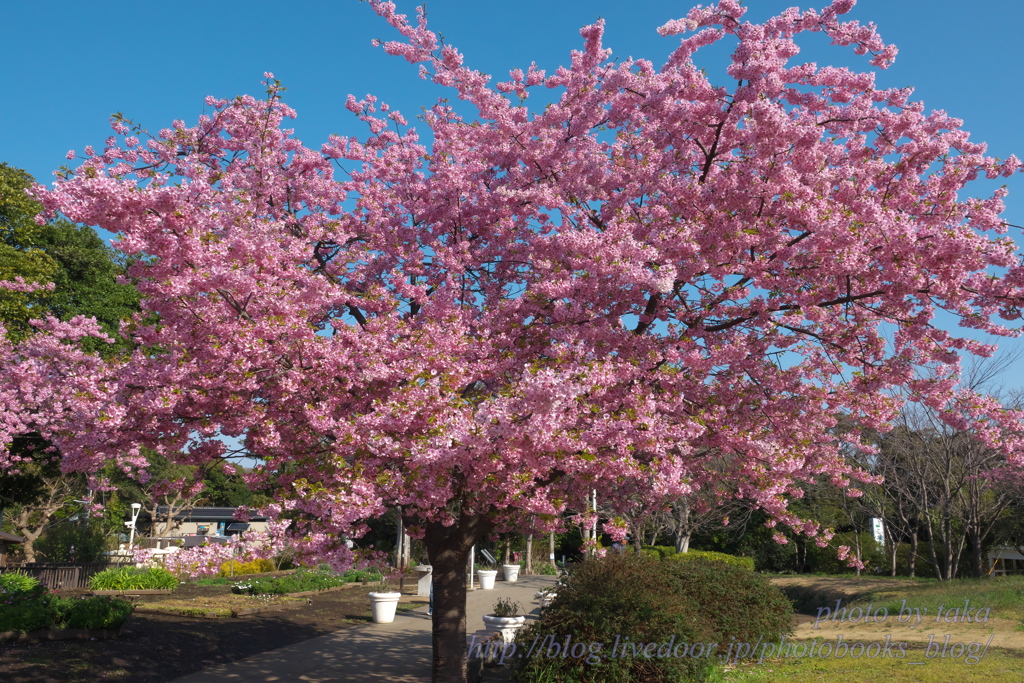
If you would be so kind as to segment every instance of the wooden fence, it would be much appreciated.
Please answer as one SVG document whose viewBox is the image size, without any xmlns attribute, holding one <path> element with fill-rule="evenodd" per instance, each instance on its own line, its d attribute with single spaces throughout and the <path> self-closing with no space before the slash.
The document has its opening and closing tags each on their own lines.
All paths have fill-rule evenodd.
<svg viewBox="0 0 1024 683">
<path fill-rule="evenodd" d="M 85 588 L 89 586 L 89 581 L 92 576 L 102 571 L 127 565 L 131 566 L 134 563 L 116 563 L 96 562 L 92 563 L 65 564 L 57 563 L 24 563 L 20 565 L 11 565 L 0 568 L 0 573 L 14 571 L 22 572 L 37 579 L 44 585 L 51 589 L 70 588 Z"/>
</svg>

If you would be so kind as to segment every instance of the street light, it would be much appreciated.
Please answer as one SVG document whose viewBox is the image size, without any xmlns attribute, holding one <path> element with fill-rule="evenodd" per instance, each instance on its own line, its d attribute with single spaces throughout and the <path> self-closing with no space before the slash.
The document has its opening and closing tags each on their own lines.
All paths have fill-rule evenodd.
<svg viewBox="0 0 1024 683">
<path fill-rule="evenodd" d="M 142 507 L 140 503 L 131 503 L 132 514 L 132 518 L 130 522 L 125 522 L 125 524 L 130 530 L 130 535 L 128 547 L 131 548 L 133 544 L 136 527 L 136 522 Z"/>
</svg>

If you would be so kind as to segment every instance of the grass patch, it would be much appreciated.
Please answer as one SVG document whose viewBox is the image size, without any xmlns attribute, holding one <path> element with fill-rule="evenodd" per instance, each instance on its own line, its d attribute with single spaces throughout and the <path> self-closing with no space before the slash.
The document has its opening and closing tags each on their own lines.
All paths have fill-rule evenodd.
<svg viewBox="0 0 1024 683">
<path fill-rule="evenodd" d="M 212 578 L 204 578 L 196 580 L 194 583 L 199 586 L 215 586 L 228 585 L 238 580 L 234 578 L 224 577 L 216 577 Z"/>
<path fill-rule="evenodd" d="M 990 608 L 990 616 L 1020 621 L 1024 620 L 1024 576 L 1008 576 L 977 579 L 960 579 L 944 582 L 933 579 L 914 579 L 903 577 L 890 577 L 808 576 L 804 577 L 780 576 L 777 584 L 792 601 L 798 611 L 813 613 L 820 607 L 835 608 L 835 600 L 842 600 L 842 606 L 866 607 L 870 602 L 876 608 L 885 607 L 891 615 L 899 612 L 905 599 L 908 608 L 928 609 L 928 615 L 935 615 L 941 606 L 944 611 L 963 607 L 969 599 L 969 610 Z"/>
<path fill-rule="evenodd" d="M 927 657 L 925 647 L 908 648 L 904 658 L 860 658 L 810 657 L 768 660 L 762 663 L 743 664 L 730 671 L 716 673 L 712 680 L 730 683 L 768 683 L 778 681 L 789 683 L 830 683 L 841 679 L 845 683 L 875 683 L 879 681 L 912 681 L 916 683 L 981 683 L 991 681 L 1024 680 L 1024 658 L 1014 651 L 990 648 L 976 664 L 965 664 L 963 656 L 959 659 Z"/>
<path fill-rule="evenodd" d="M 930 614 L 937 614 L 939 609 L 947 610 L 959 608 L 963 611 L 965 602 L 969 601 L 968 610 L 990 608 L 992 617 L 1020 620 L 1024 619 L 1024 576 L 1005 576 L 982 579 L 961 579 L 945 582 L 933 582 L 917 584 L 900 591 L 886 590 L 875 592 L 866 600 L 886 606 L 890 613 L 899 611 L 904 599 L 908 607 L 927 608 Z M 860 598 L 857 603 L 864 603 L 866 598 Z"/>
<path fill-rule="evenodd" d="M 396 612 L 405 612 L 414 610 L 419 608 L 427 604 L 427 601 L 414 601 L 406 603 L 399 603 L 396 607 Z"/>
</svg>

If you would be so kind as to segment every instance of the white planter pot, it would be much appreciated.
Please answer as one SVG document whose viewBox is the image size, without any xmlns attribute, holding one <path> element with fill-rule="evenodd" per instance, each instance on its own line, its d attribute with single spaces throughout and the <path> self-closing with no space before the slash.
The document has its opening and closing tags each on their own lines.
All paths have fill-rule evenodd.
<svg viewBox="0 0 1024 683">
<path fill-rule="evenodd" d="M 484 615 L 483 619 L 486 631 L 492 633 L 500 633 L 504 643 L 510 643 L 514 640 L 515 634 L 525 623 L 525 616 L 505 617 L 498 617 L 490 615 Z"/>
<path fill-rule="evenodd" d="M 504 577 L 507 582 L 516 582 L 520 571 L 520 565 L 503 565 Z"/>
<path fill-rule="evenodd" d="M 374 623 L 391 623 L 394 621 L 397 607 L 401 594 L 397 592 L 381 593 L 372 592 L 368 594 L 371 602 L 372 616 Z"/>
<path fill-rule="evenodd" d="M 479 570 L 477 574 L 479 578 L 481 589 L 490 590 L 494 588 L 495 578 L 498 570 Z"/>
</svg>

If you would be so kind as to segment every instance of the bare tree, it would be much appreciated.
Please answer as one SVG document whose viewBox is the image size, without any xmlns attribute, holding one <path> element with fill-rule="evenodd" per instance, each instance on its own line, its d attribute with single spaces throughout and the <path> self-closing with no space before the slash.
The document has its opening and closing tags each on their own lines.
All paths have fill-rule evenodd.
<svg viewBox="0 0 1024 683">
<path fill-rule="evenodd" d="M 963 551 L 970 551 L 971 576 L 979 578 L 983 573 L 983 548 L 1001 516 L 1017 495 L 1014 488 L 1001 482 L 1000 471 L 1006 464 L 1005 454 L 987 446 L 977 434 L 957 428 L 950 423 L 962 406 L 953 404 L 939 408 L 910 403 L 903 411 L 894 430 L 883 436 L 875 470 L 887 478 L 882 490 L 888 501 L 886 518 L 891 528 L 909 536 L 911 543 L 911 573 L 917 552 L 919 530 L 926 534 L 928 558 L 938 579 L 950 580 L 956 577 Z M 994 359 L 973 363 L 963 377 L 961 388 L 999 398 L 1001 394 L 997 381 L 1011 364 L 1021 357 L 1020 350 Z"/>
<path fill-rule="evenodd" d="M 77 473 L 59 473 L 51 475 L 39 475 L 38 480 L 41 490 L 40 495 L 31 503 L 9 506 L 7 519 L 17 534 L 23 536 L 25 540 L 21 547 L 26 562 L 37 562 L 37 556 L 34 544 L 51 525 L 57 513 L 72 503 L 74 498 L 85 494 L 86 484 L 84 477 Z"/>
<path fill-rule="evenodd" d="M 660 513 L 656 518 L 661 528 L 673 535 L 676 552 L 688 553 L 691 537 L 698 532 L 722 524 L 722 520 L 740 508 L 738 499 L 710 489 L 702 489 L 671 503 L 666 511 Z"/>
</svg>

